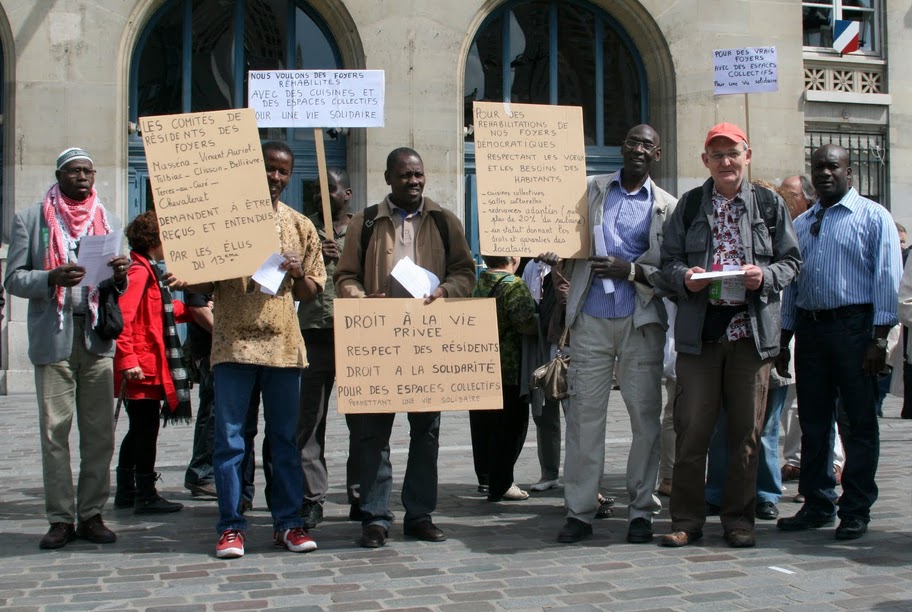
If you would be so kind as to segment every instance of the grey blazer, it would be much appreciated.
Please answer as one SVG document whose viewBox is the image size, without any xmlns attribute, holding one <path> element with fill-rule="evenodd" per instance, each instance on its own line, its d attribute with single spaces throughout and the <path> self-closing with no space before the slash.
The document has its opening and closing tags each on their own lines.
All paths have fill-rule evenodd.
<svg viewBox="0 0 912 612">
<path fill-rule="evenodd" d="M 63 327 L 59 330 L 57 310 L 53 288 L 48 285 L 49 271 L 44 270 L 44 248 L 42 234 L 47 225 L 41 213 L 41 203 L 16 214 L 11 234 L 4 285 L 8 293 L 29 300 L 27 320 L 29 343 L 28 356 L 34 365 L 44 365 L 66 360 L 72 352 L 73 338 L 73 319 L 71 307 L 67 304 L 63 313 Z M 115 341 L 101 339 L 93 330 L 87 329 L 84 340 L 87 350 L 94 354 L 112 358 L 115 351 Z M 108 222 L 113 231 L 120 231 L 120 220 L 108 210 Z"/>
</svg>

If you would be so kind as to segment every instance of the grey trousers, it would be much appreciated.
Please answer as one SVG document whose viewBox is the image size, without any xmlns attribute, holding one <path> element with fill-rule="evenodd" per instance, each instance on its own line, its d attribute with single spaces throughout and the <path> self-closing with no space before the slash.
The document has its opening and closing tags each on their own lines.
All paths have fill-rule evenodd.
<svg viewBox="0 0 912 612">
<path fill-rule="evenodd" d="M 626 405 L 631 424 L 632 440 L 627 463 L 626 486 L 629 499 L 628 519 L 645 518 L 651 522 L 653 515 L 661 509 L 661 503 L 654 494 L 659 460 L 662 374 L 665 331 L 657 323 L 634 328 L 632 316 L 618 319 L 601 319 L 581 313 L 570 330 L 571 360 L 568 374 L 569 396 L 565 401 L 566 443 L 564 474 L 566 516 L 590 523 L 596 512 L 600 480 L 604 470 L 607 407 L 612 384 L 612 375 L 617 361 L 621 395 Z"/>
<path fill-rule="evenodd" d="M 114 448 L 113 360 L 109 357 L 101 357 L 88 352 L 83 341 L 83 318 L 74 316 L 73 349 L 67 361 L 35 366 L 35 377 L 38 402 L 46 515 L 49 523 L 84 521 L 100 513 L 109 496 L 110 488 L 110 465 Z M 74 414 L 79 432 L 80 464 L 78 483 L 74 492 L 69 440 Z"/>
</svg>

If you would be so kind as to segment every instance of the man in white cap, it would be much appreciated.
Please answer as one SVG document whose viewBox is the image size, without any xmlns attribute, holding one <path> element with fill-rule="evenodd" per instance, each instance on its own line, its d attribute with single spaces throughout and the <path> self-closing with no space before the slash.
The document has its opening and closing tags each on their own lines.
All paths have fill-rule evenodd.
<svg viewBox="0 0 912 612">
<path fill-rule="evenodd" d="M 722 493 L 720 517 L 727 542 L 733 547 L 751 547 L 755 545 L 754 530 L 758 452 L 757 447 L 765 410 L 770 364 L 780 349 L 780 291 L 795 279 L 800 263 L 798 244 L 784 201 L 772 191 L 752 185 L 746 176 L 752 153 L 745 133 L 737 126 L 726 122 L 714 126 L 706 137 L 702 159 L 711 176 L 702 186 L 683 194 L 671 218 L 662 246 L 662 265 L 666 283 L 676 292 L 678 306 L 675 329 L 677 388 L 674 410 L 676 449 L 670 506 L 673 531 L 662 538 L 663 546 L 681 547 L 701 538 L 706 516 L 704 497 L 707 449 L 721 407 L 726 410 L 729 469 Z M 731 275 L 709 280 L 698 276 L 710 271 Z"/>
<path fill-rule="evenodd" d="M 76 262 L 81 237 L 121 232 L 119 220 L 105 208 L 94 189 L 95 169 L 88 152 L 74 147 L 60 153 L 56 166 L 57 182 L 48 189 L 43 202 L 16 214 L 12 230 L 4 285 L 10 294 L 28 299 L 29 358 L 34 365 L 39 414 L 46 514 L 51 527 L 39 544 L 42 549 L 58 549 L 78 537 L 97 543 L 113 543 L 117 536 L 102 523 L 101 511 L 109 496 L 111 459 L 114 443 L 113 368 L 114 340 L 101 338 L 94 329 L 98 318 L 99 286 L 109 284 L 120 294 L 126 287 L 127 256 L 119 255 L 108 261 L 114 275 L 95 286 L 79 286 L 87 271 Z M 79 428 L 81 457 L 78 483 L 74 491 L 70 461 L 69 436 L 74 414 Z"/>
</svg>

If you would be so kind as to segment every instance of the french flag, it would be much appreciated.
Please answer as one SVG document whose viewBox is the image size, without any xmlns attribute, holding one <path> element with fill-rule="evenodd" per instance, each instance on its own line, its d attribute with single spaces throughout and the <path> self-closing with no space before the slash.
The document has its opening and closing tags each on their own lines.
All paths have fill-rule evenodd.
<svg viewBox="0 0 912 612">
<path fill-rule="evenodd" d="M 833 48 L 841 54 L 846 54 L 858 51 L 859 47 L 860 24 L 856 21 L 844 20 L 836 20 L 834 28 L 834 41 Z"/>
</svg>

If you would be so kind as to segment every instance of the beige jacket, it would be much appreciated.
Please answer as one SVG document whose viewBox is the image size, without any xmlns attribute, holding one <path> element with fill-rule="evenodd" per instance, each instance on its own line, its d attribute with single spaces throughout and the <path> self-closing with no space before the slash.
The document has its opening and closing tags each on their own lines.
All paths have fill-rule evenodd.
<svg viewBox="0 0 912 612">
<path fill-rule="evenodd" d="M 355 214 L 349 225 L 343 250 L 333 276 L 337 297 L 341 298 L 358 297 L 380 293 L 391 295 L 391 274 L 394 264 L 393 258 L 395 242 L 394 228 L 390 213 L 390 204 L 387 197 L 380 203 L 373 234 L 364 257 L 364 270 L 361 269 L 361 236 L 364 219 L 363 211 Z M 434 221 L 429 215 L 423 213 L 416 237 L 416 264 L 431 271 L 441 279 L 441 286 L 446 289 L 448 298 L 469 297 L 475 284 L 475 263 L 465 238 L 463 226 L 457 217 L 451 212 L 442 208 L 429 198 L 424 197 L 423 210 L 443 210 L 448 226 L 449 253 L 444 253 L 444 246 Z"/>
</svg>

